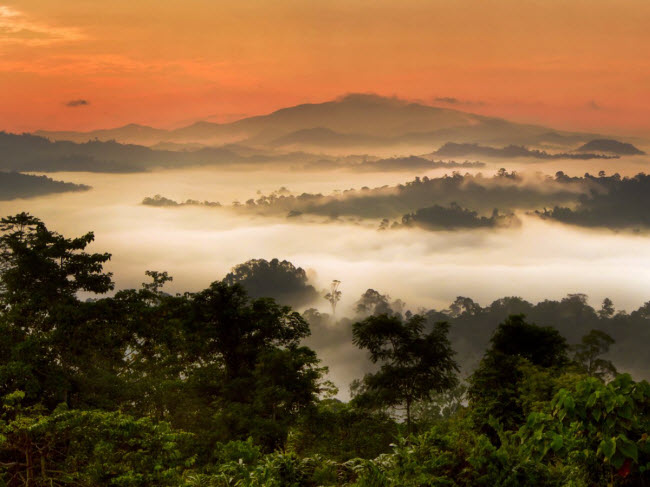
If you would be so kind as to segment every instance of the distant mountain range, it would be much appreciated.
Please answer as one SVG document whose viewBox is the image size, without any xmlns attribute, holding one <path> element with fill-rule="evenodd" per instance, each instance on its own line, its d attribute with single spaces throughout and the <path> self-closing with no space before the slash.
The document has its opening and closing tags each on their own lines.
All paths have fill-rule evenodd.
<svg viewBox="0 0 650 487">
<path fill-rule="evenodd" d="M 216 166 L 226 164 L 254 164 L 280 162 L 287 163 L 298 162 L 303 163 L 315 161 L 323 157 L 308 154 L 296 153 L 275 154 L 257 151 L 235 145 L 216 147 L 206 147 L 192 151 L 155 150 L 149 147 L 131 144 L 123 144 L 113 141 L 93 141 L 82 143 L 67 141 L 52 141 L 44 137 L 27 134 L 11 134 L 0 131 L 0 170 L 11 171 L 55 172 L 62 171 L 81 171 L 115 173 L 141 172 L 154 169 L 177 168 L 192 166 Z"/>
<path fill-rule="evenodd" d="M 505 145 L 511 144 L 558 147 L 574 147 L 600 137 L 591 134 L 557 131 L 541 126 L 515 123 L 502 119 L 404 101 L 399 99 L 363 94 L 351 94 L 332 101 L 313 104 L 304 104 L 281 109 L 266 115 L 245 118 L 228 124 L 200 122 L 174 130 L 166 130 L 133 124 L 118 128 L 85 132 L 63 132 L 39 131 L 35 134 L 54 140 L 85 142 L 92 140 L 109 141 L 150 146 L 173 147 L 178 144 L 213 146 L 234 143 L 260 148 L 281 148 L 291 150 L 366 148 L 390 148 L 400 146 L 414 146 L 431 147 L 448 141 Z"/>
<path fill-rule="evenodd" d="M 500 148 L 467 143 L 446 143 L 436 151 L 420 157 L 414 155 L 381 159 L 375 156 L 353 156 L 337 157 L 298 151 L 293 152 L 257 149 L 231 143 L 220 147 L 206 147 L 196 150 L 164 150 L 138 145 L 96 140 L 83 143 L 67 141 L 52 141 L 44 137 L 27 134 L 18 135 L 0 132 L 0 170 L 45 172 L 78 171 L 113 173 L 126 173 L 200 166 L 222 167 L 227 166 L 257 166 L 265 164 L 282 165 L 296 169 L 315 170 L 346 169 L 356 171 L 381 171 L 420 170 L 439 168 L 464 168 L 485 166 L 479 162 L 456 162 L 452 159 L 476 156 L 497 159 L 519 158 L 538 159 L 600 159 L 621 157 L 615 154 L 582 152 L 564 152 L 554 153 L 512 145 Z M 350 145 L 349 150 L 358 148 Z M 626 143 L 625 150 L 630 150 Z"/>
<path fill-rule="evenodd" d="M 344 168 L 356 170 L 398 170 L 401 165 L 411 169 L 437 167 L 431 157 L 413 158 L 408 156 L 423 154 L 445 159 L 449 168 L 450 158 L 472 156 L 492 158 L 582 159 L 644 154 L 631 144 L 594 135 L 556 131 L 544 127 L 514 123 L 505 120 L 372 95 L 349 95 L 330 102 L 300 105 L 279 110 L 267 115 L 247 118 L 228 124 L 201 122 L 175 130 L 165 130 L 133 124 L 118 128 L 88 132 L 40 132 L 20 135 L 0 132 L 0 170 L 53 172 L 58 171 L 131 172 L 204 165 L 282 163 L 297 167 L 317 169 Z M 356 154 L 366 156 L 343 157 Z"/>
</svg>

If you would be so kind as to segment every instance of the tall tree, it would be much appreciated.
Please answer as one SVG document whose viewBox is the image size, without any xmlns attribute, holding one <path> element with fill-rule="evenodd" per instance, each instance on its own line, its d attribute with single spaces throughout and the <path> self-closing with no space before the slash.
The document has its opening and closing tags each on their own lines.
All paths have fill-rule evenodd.
<svg viewBox="0 0 650 487">
<path fill-rule="evenodd" d="M 599 317 L 602 319 L 611 318 L 615 312 L 615 308 L 613 303 L 611 299 L 605 298 L 603 301 L 601 308 L 598 312 Z"/>
<path fill-rule="evenodd" d="M 338 280 L 333 280 L 330 286 L 330 290 L 324 296 L 325 299 L 330 302 L 332 309 L 332 318 L 335 322 L 336 307 L 341 298 L 342 293 L 339 289 L 341 282 Z"/>
<path fill-rule="evenodd" d="M 454 387 L 458 382 L 456 375 L 458 369 L 448 337 L 449 325 L 444 322 L 436 323 L 431 331 L 427 333 L 424 328 L 426 321 L 421 315 L 415 315 L 405 320 L 399 316 L 383 314 L 369 317 L 353 325 L 353 341 L 358 347 L 369 351 L 372 362 L 382 364 L 377 372 L 368 374 L 364 378 L 362 388 L 366 395 L 372 395 L 377 402 L 388 407 L 403 406 L 405 411 L 408 432 L 411 433 L 411 408 L 415 401 L 431 397 L 431 393 L 439 393 Z"/>
<path fill-rule="evenodd" d="M 326 370 L 320 366 L 314 351 L 299 345 L 300 340 L 309 335 L 309 325 L 299 314 L 269 298 L 251 299 L 241 285 L 231 286 L 224 282 L 214 282 L 206 289 L 189 297 L 189 314 L 182 319 L 188 357 L 192 364 L 188 371 L 188 380 L 199 396 L 204 398 L 214 410 L 208 415 L 215 420 L 211 427 L 220 432 L 227 439 L 253 437 L 271 449 L 282 445 L 286 439 L 288 428 L 300 412 L 314 403 L 320 393 L 329 391 L 329 384 L 322 380 Z"/>
<path fill-rule="evenodd" d="M 497 418 L 507 427 L 515 427 L 524 417 L 518 394 L 519 385 L 523 377 L 520 367 L 523 361 L 544 369 L 561 368 L 568 364 L 566 341 L 555 328 L 542 327 L 526 322 L 524 315 L 512 315 L 499 325 L 491 339 L 491 347 L 487 350 L 478 367 L 469 379 L 470 386 L 468 396 L 478 419 L 485 421 L 491 416 Z"/>
<path fill-rule="evenodd" d="M 592 377 L 596 377 L 602 380 L 615 377 L 617 373 L 617 369 L 611 361 L 601 358 L 601 355 L 608 353 L 610 346 L 616 342 L 610 335 L 600 330 L 591 330 L 587 335 L 583 336 L 581 343 L 572 346 L 573 355 L 573 359 L 575 363 L 581 371 Z"/>
<path fill-rule="evenodd" d="M 62 401 L 83 401 L 80 390 L 85 385 L 92 387 L 111 387 L 110 381 L 103 380 L 101 376 L 110 375 L 113 359 L 120 360 L 119 332 L 107 324 L 98 313 L 100 306 L 95 303 L 81 303 L 76 296 L 78 292 L 104 293 L 114 288 L 110 273 L 103 272 L 103 266 L 111 257 L 106 253 L 86 253 L 85 248 L 95 239 L 92 232 L 73 239 L 68 239 L 48 229 L 42 221 L 25 212 L 0 220 L 0 393 L 7 393 L 17 389 L 25 390 L 27 404 L 39 401 L 51 407 Z"/>
</svg>

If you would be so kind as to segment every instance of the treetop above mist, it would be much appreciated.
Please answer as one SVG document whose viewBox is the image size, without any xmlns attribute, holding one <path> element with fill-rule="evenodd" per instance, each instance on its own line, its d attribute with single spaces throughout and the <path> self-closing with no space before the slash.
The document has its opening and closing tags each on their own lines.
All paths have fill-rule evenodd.
<svg viewBox="0 0 650 487">
<path fill-rule="evenodd" d="M 572 208 L 557 206 L 536 213 L 543 218 L 585 227 L 601 227 L 615 229 L 624 229 L 628 228 L 642 230 L 650 229 L 650 185 L 650 176 L 642 173 L 630 178 L 611 177 L 603 180 L 602 184 L 606 188 L 606 192 L 592 191 L 588 194 L 580 195 L 576 206 Z"/>
<path fill-rule="evenodd" d="M 618 229 L 627 228 L 650 229 L 646 208 L 650 206 L 650 176 L 640 173 L 633 177 L 622 177 L 616 173 L 608 177 L 603 170 L 596 176 L 587 173 L 581 177 L 570 177 L 560 170 L 553 176 L 524 176 L 502 169 L 490 178 L 479 173 L 463 175 L 457 172 L 437 178 L 419 177 L 400 185 L 336 191 L 328 195 L 308 193 L 296 194 L 284 191 L 251 198 L 243 203 L 234 202 L 230 208 L 244 212 L 254 212 L 259 215 L 298 217 L 310 215 L 326 217 L 331 221 L 346 217 L 353 218 L 381 219 L 380 229 L 418 226 L 425 229 L 486 228 L 506 227 L 520 224 L 513 211 L 520 210 L 532 210 L 540 217 L 577 225 Z M 190 200 L 182 204 L 158 195 L 143 199 L 143 204 L 155 206 L 178 206 L 200 203 Z"/>
<path fill-rule="evenodd" d="M 231 285 L 237 283 L 243 286 L 251 297 L 272 297 L 280 303 L 294 307 L 301 307 L 313 303 L 320 295 L 313 286 L 309 284 L 306 272 L 301 267 L 296 267 L 290 262 L 274 258 L 269 261 L 262 259 L 252 259 L 236 266 L 224 277 L 224 282 Z"/>
</svg>

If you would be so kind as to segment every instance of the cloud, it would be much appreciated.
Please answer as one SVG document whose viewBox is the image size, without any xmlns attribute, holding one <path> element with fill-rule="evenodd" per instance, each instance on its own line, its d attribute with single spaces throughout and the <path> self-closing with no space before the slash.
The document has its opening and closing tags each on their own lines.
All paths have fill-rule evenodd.
<svg viewBox="0 0 650 487">
<path fill-rule="evenodd" d="M 593 110 L 600 110 L 603 108 L 594 100 L 592 100 L 587 103 L 588 108 L 589 108 Z"/>
<path fill-rule="evenodd" d="M 76 99 L 74 100 L 70 100 L 64 104 L 68 107 L 75 107 L 86 106 L 90 105 L 90 101 L 83 99 Z"/>
<path fill-rule="evenodd" d="M 33 20 L 28 17 L 22 12 L 8 6 L 0 5 L 0 46 L 5 45 L 17 45 L 39 46 L 48 45 L 63 41 L 69 41 L 82 39 L 85 37 L 77 30 L 79 29 L 55 26 Z"/>
<path fill-rule="evenodd" d="M 463 100 L 455 97 L 439 96 L 441 97 L 436 97 L 432 100 L 436 103 L 451 105 L 478 106 L 483 106 L 486 104 L 481 101 Z"/>
</svg>

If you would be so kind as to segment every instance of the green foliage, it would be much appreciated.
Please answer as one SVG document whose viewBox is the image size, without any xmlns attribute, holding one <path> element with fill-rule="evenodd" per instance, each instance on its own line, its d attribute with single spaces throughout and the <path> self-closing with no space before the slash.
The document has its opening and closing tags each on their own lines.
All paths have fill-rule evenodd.
<svg viewBox="0 0 650 487">
<path fill-rule="evenodd" d="M 611 483 L 614 478 L 617 483 L 649 481 L 648 469 L 650 465 L 650 445 L 647 440 L 650 427 L 650 384 L 644 381 L 635 383 L 628 374 L 618 375 L 610 384 L 605 384 L 595 378 L 588 378 L 578 382 L 573 390 L 561 389 L 543 411 L 531 414 L 519 433 L 523 448 L 529 455 L 538 459 L 567 465 L 584 466 L 591 482 L 596 485 Z"/>
<path fill-rule="evenodd" d="M 432 330 L 426 334 L 424 330 L 425 319 L 417 314 L 404 320 L 398 315 L 391 316 L 385 314 L 369 317 L 353 325 L 353 341 L 356 346 L 369 351 L 372 362 L 381 364 L 379 371 L 365 375 L 363 383 L 363 394 L 374 402 L 388 407 L 404 405 L 407 425 L 410 432 L 411 422 L 411 407 L 415 401 L 429 398 L 432 392 L 442 392 L 455 386 L 458 382 L 455 374 L 458 370 L 448 338 L 449 325 L 443 322 L 435 324 Z"/>
<path fill-rule="evenodd" d="M 73 405 L 99 405 L 109 407 L 105 398 L 119 395 L 117 383 L 106 380 L 123 356 L 123 349 L 120 345 L 122 330 L 105 321 L 100 305 L 93 303 L 80 303 L 76 296 L 79 291 L 103 293 L 113 289 L 111 274 L 103 272 L 103 264 L 109 260 L 111 254 L 90 254 L 83 251 L 94 239 L 92 232 L 72 240 L 48 230 L 41 220 L 24 213 L 0 220 L 0 396 L 18 389 L 25 391 L 27 403 L 42 403 L 51 409 L 61 401 Z"/>
<path fill-rule="evenodd" d="M 401 303 L 369 289 L 360 300 L 358 312 L 370 316 L 352 326 L 353 342 L 368 352 L 377 369 L 352 385 L 353 400 L 347 403 L 329 398 L 335 391 L 315 352 L 301 344 L 310 332 L 307 322 L 298 314 L 268 298 L 252 299 L 240 285 L 217 281 L 198 293 L 171 296 L 161 289 L 171 278 L 166 272 L 146 271 L 151 280 L 139 289 L 120 290 L 114 296 L 80 302 L 79 291 L 102 293 L 112 289 L 111 275 L 102 271 L 110 255 L 85 253 L 93 234 L 69 240 L 47 229 L 41 221 L 24 213 L 0 222 L 0 485 L 15 487 L 94 486 L 347 487 L 498 486 L 567 486 L 644 485 L 650 482 L 650 385 L 616 373 L 614 365 L 601 358 L 614 339 L 595 329 L 573 348 L 573 363 L 568 360 L 566 342 L 556 329 L 528 324 L 521 315 L 510 316 L 494 333 L 490 346 L 466 388 L 458 383 L 447 323 L 433 319 L 442 313 L 401 317 Z M 606 302 L 599 315 L 586 306 L 586 296 L 572 295 L 560 304 L 577 323 L 581 313 L 601 323 L 615 319 L 612 302 Z M 470 299 L 459 297 L 448 312 L 457 320 L 479 319 L 486 311 Z M 493 304 L 500 312 L 525 307 L 524 301 L 506 300 Z M 404 406 L 407 427 L 390 415 Z M 647 321 L 644 305 L 632 318 Z M 300 269 L 283 266 L 302 281 Z M 556 305 L 546 301 L 538 307 L 547 311 Z"/>
<path fill-rule="evenodd" d="M 113 297 L 82 302 L 78 298 L 77 291 L 105 292 L 113 288 L 111 276 L 101 271 L 110 254 L 85 254 L 84 249 L 93 239 L 92 232 L 71 241 L 47 229 L 41 221 L 24 213 L 1 220 L 0 246 L 0 393 L 5 395 L 17 390 L 25 391 L 25 405 L 41 405 L 51 412 L 61 401 L 71 407 L 124 412 L 170 422 L 174 427 L 195 433 L 197 442 L 204 446 L 201 461 L 209 461 L 213 443 L 252 437 L 270 451 L 283 445 L 292 423 L 320 397 L 333 391 L 333 386 L 322 378 L 326 372 L 313 351 L 299 344 L 309 333 L 309 327 L 300 315 L 268 298 L 251 299 L 241 286 L 217 282 L 199 293 L 170 296 L 161 289 L 171 278 L 166 272 L 146 271 L 151 280 L 138 290 L 121 290 Z"/>
<path fill-rule="evenodd" d="M 398 441 L 390 454 L 383 455 L 372 461 L 356 463 L 353 469 L 358 478 L 351 485 L 358 486 L 416 487 L 423 486 L 478 486 L 559 485 L 557 473 L 540 463 L 522 458 L 511 433 L 500 433 L 502 438 L 501 446 L 497 447 L 484 435 L 474 432 L 469 421 L 463 420 L 434 427 L 427 433 Z"/>
<path fill-rule="evenodd" d="M 286 447 L 302 456 L 309 456 L 320 454 L 337 461 L 345 461 L 355 458 L 373 458 L 390 450 L 390 445 L 398 435 L 398 428 L 394 421 L 385 413 L 364 408 L 358 408 L 335 399 L 329 399 L 320 402 L 317 407 L 302 416 L 298 422 L 291 430 Z"/>
<path fill-rule="evenodd" d="M 119 413 L 93 410 L 69 410 L 63 405 L 48 415 L 39 407 L 22 408 L 20 403 L 24 393 L 16 393 L 5 396 L 0 429 L 0 479 L 7 485 L 49 486 L 53 485 L 112 486 L 177 486 L 182 471 L 193 464 L 194 458 L 188 451 L 192 438 L 190 434 L 173 430 L 169 424 L 156 422 L 150 418 L 137 418 Z"/>
<path fill-rule="evenodd" d="M 615 377 L 617 372 L 616 368 L 611 361 L 599 357 L 607 353 L 610 347 L 615 341 L 611 336 L 604 332 L 599 330 L 591 330 L 588 334 L 583 337 L 581 343 L 572 347 L 574 353 L 573 360 L 580 371 L 590 376 L 602 379 Z"/>
<path fill-rule="evenodd" d="M 459 414 L 464 413 L 462 404 L 466 401 L 467 385 L 462 382 L 455 387 L 446 391 L 440 393 L 432 394 L 431 397 L 417 402 L 413 405 L 412 412 L 413 420 L 419 431 L 427 430 L 441 422 L 446 421 Z"/>
<path fill-rule="evenodd" d="M 488 349 L 479 366 L 470 378 L 469 400 L 477 420 L 484 422 L 488 417 L 496 417 L 507 429 L 515 428 L 524 418 L 520 389 L 524 376 L 523 368 L 527 364 L 546 370 L 553 375 L 568 363 L 566 342 L 556 329 L 548 327 L 541 327 L 525 322 L 523 315 L 513 315 L 498 327 L 491 340 L 492 346 Z M 551 397 L 541 397 L 542 401 Z"/>
</svg>

